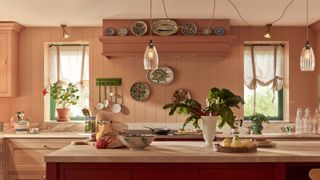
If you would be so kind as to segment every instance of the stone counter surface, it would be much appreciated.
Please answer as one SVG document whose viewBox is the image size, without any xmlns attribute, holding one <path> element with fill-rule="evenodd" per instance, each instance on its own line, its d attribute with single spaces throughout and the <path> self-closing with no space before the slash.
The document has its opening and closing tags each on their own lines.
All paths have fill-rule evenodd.
<svg viewBox="0 0 320 180">
<path fill-rule="evenodd" d="M 38 134 L 18 133 L 1 133 L 0 135 L 0 139 L 7 138 L 24 138 L 28 139 L 39 138 L 62 138 L 64 139 L 69 138 L 73 138 L 77 139 L 77 138 L 81 139 L 85 139 L 89 137 L 90 135 L 88 134 L 76 132 L 41 132 Z"/>
<path fill-rule="evenodd" d="M 45 158 L 45 162 L 72 162 L 76 163 L 79 162 L 102 163 L 228 163 L 232 162 L 237 163 L 269 163 L 292 162 L 320 162 L 320 142 L 316 141 L 274 141 L 278 144 L 276 148 L 258 148 L 258 152 L 254 153 L 222 153 L 213 151 L 213 149 L 208 149 L 200 147 L 204 142 L 178 141 L 172 141 L 170 142 L 153 142 L 152 145 L 145 150 L 130 150 L 125 148 L 119 149 L 97 149 L 92 145 L 70 145 L 64 148 L 49 154 Z"/>
</svg>

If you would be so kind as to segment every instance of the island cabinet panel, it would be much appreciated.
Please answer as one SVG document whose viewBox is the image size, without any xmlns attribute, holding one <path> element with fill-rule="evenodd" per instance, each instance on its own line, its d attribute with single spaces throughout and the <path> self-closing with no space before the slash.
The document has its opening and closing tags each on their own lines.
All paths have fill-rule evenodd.
<svg viewBox="0 0 320 180">
<path fill-rule="evenodd" d="M 47 163 L 47 180 L 82 180 L 104 178 L 110 180 L 162 180 L 166 179 L 189 180 L 232 180 L 236 179 L 241 180 L 285 180 L 285 164 L 263 163 L 265 164 L 257 163 L 229 163 L 231 164 L 223 163 Z"/>
</svg>

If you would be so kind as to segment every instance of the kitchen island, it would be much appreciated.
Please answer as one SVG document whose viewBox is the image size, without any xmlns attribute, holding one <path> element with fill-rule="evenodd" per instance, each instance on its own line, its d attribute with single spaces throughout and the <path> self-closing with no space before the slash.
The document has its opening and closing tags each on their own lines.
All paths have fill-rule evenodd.
<svg viewBox="0 0 320 180">
<path fill-rule="evenodd" d="M 179 142 L 181 141 L 167 142 L 153 142 L 152 145 L 145 150 L 129 150 L 125 148 L 119 149 L 97 149 L 92 145 L 70 145 L 62 149 L 49 154 L 45 158 L 47 165 L 47 180 L 92 179 L 124 180 L 171 179 L 203 180 L 210 179 L 258 179 L 262 180 L 277 179 L 308 179 L 308 173 L 311 168 L 320 167 L 320 142 L 316 141 L 277 141 L 277 148 L 264 149 L 258 148 L 258 152 L 252 153 L 222 153 L 200 147 L 203 142 Z"/>
</svg>

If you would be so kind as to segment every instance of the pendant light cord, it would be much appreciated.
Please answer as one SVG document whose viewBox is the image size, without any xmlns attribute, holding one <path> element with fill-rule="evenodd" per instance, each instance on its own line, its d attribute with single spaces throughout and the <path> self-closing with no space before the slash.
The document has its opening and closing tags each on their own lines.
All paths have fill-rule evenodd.
<svg viewBox="0 0 320 180">
<path fill-rule="evenodd" d="M 211 27 L 214 17 L 216 8 L 216 0 L 213 0 L 213 5 L 211 18 L 207 27 Z"/>
<path fill-rule="evenodd" d="M 249 26 L 252 26 L 244 19 L 239 10 L 234 3 L 230 0 L 227 1 L 234 7 L 234 8 L 237 12 L 242 21 Z"/>
<path fill-rule="evenodd" d="M 289 3 L 288 5 L 287 3 L 287 5 L 283 11 L 280 17 L 271 22 L 270 24 L 273 24 L 277 22 L 283 18 L 287 10 L 295 0 L 291 0 Z"/>
<path fill-rule="evenodd" d="M 307 29 L 309 29 L 308 25 L 309 27 L 309 11 L 308 0 L 306 0 L 306 29 L 307 41 L 309 41 L 309 30 Z"/>
<path fill-rule="evenodd" d="M 149 38 L 151 42 L 152 32 L 152 0 L 150 0 L 150 9 L 149 14 L 150 12 L 149 17 L 150 17 L 149 22 L 150 23 L 149 26 L 150 26 L 149 29 Z"/>
<path fill-rule="evenodd" d="M 162 0 L 162 3 L 164 11 L 166 18 L 170 19 L 167 13 L 166 5 L 165 4 L 164 0 Z"/>
</svg>

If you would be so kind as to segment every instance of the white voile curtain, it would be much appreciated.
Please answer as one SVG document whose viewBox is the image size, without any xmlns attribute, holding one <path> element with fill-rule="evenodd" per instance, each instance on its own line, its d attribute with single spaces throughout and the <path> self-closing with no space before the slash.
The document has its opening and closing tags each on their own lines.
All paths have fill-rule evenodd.
<svg viewBox="0 0 320 180">
<path fill-rule="evenodd" d="M 49 47 L 50 74 L 49 78 L 50 84 L 57 82 L 64 84 L 72 83 L 77 85 L 80 90 L 80 95 L 79 104 L 77 110 L 73 110 L 71 106 L 71 111 L 75 112 L 76 111 L 75 115 L 82 115 L 80 110 L 84 107 L 89 107 L 88 101 L 85 101 L 85 99 L 88 99 L 89 93 L 89 50 L 88 46 L 84 45 L 79 46 L 79 45 L 75 46 L 69 45 L 65 46 L 61 45 L 54 45 Z"/>
<path fill-rule="evenodd" d="M 244 82 L 246 86 L 250 89 L 256 91 L 257 85 L 264 86 L 268 86 L 272 84 L 273 91 L 277 91 L 282 89 L 283 85 L 283 64 L 284 54 L 282 45 L 277 45 L 257 46 L 252 45 L 248 46 L 244 46 Z M 255 97 L 254 99 L 254 109 L 255 107 Z M 254 94 L 255 96 L 255 91 Z M 255 108 L 254 111 L 255 113 Z"/>
</svg>

